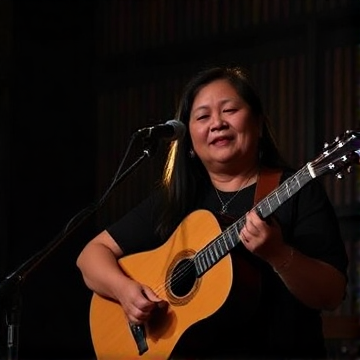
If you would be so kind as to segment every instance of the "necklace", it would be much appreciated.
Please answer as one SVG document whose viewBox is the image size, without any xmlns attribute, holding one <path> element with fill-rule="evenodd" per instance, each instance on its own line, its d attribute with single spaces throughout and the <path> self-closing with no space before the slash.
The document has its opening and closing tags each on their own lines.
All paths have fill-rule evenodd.
<svg viewBox="0 0 360 360">
<path fill-rule="evenodd" d="M 220 214 L 223 215 L 226 213 L 229 205 L 236 197 L 239 193 L 249 182 L 253 175 L 251 175 L 247 180 L 235 193 L 228 201 L 224 202 L 220 195 L 220 194 L 219 190 L 215 187 L 214 188 L 217 196 L 221 204 L 221 207 Z"/>
</svg>

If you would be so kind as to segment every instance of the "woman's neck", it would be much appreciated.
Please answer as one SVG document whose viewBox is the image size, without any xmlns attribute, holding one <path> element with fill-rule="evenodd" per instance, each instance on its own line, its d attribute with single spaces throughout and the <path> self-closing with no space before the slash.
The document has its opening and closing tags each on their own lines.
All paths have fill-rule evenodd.
<svg viewBox="0 0 360 360">
<path fill-rule="evenodd" d="M 226 192 L 238 191 L 239 189 L 244 188 L 253 184 L 257 181 L 258 171 L 258 166 L 253 167 L 246 170 L 240 171 L 237 173 L 210 173 L 209 175 L 213 186 L 219 190 Z"/>
</svg>

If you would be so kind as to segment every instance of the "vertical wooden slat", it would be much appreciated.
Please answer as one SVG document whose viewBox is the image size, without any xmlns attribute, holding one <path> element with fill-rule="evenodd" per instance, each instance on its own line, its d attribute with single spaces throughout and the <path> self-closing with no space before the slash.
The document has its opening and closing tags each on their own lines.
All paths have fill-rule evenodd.
<svg viewBox="0 0 360 360">
<path fill-rule="evenodd" d="M 160 19 L 162 11 L 161 1 L 157 0 L 149 0 L 147 9 L 144 5 L 143 12 L 143 19 L 149 19 L 148 29 L 144 28 L 144 33 L 150 35 L 150 45 L 152 49 L 157 48 L 155 47 L 160 46 L 161 42 L 161 30 L 159 27 Z M 146 23 L 143 20 L 142 23 Z M 139 47 L 141 48 L 141 44 Z M 150 12 L 150 17 L 149 15 Z"/>
<path fill-rule="evenodd" d="M 175 38 L 175 8 L 174 1 L 169 1 L 165 0 L 163 8 L 164 14 L 164 23 L 165 43 L 172 42 L 174 42 Z"/>
<path fill-rule="evenodd" d="M 343 129 L 342 130 L 343 124 L 342 118 L 343 92 L 344 90 L 342 85 L 343 65 L 343 56 L 341 47 L 334 50 L 334 60 L 333 73 L 332 75 L 334 80 L 333 87 L 333 123 L 334 131 L 336 136 L 342 133 Z M 334 197 L 335 204 L 338 206 L 342 204 L 343 197 L 343 193 L 339 186 L 335 186 Z"/>
<path fill-rule="evenodd" d="M 223 27 L 222 33 L 227 33 L 231 31 L 231 20 L 232 16 L 231 15 L 232 10 L 231 5 L 231 0 L 223 0 L 222 3 L 218 3 L 218 7 L 217 11 L 221 14 L 219 21 L 223 22 L 222 29 Z"/>
<path fill-rule="evenodd" d="M 246 27 L 252 24 L 252 0 L 242 0 L 242 9 L 240 13 L 241 15 L 241 21 L 243 26 Z"/>
<path fill-rule="evenodd" d="M 11 135 L 13 135 L 10 129 L 10 113 L 11 105 L 14 101 L 12 92 L 10 79 L 12 75 L 10 68 L 12 62 L 14 41 L 12 32 L 13 26 L 13 3 L 9 0 L 5 0 L 0 3 L 0 22 L 1 26 L 0 39 L 0 46 L 2 53 L 1 58 L 0 81 L 0 115 L 1 119 L 0 128 L 0 162 L 2 170 L 0 176 L 0 212 L 1 214 L 0 225 L 2 236 L 0 247 L 0 276 L 2 280 L 5 275 L 5 270 L 8 269 L 10 262 L 10 245 L 8 237 L 9 233 L 9 213 L 8 204 L 10 204 L 11 192 L 6 190 L 10 189 L 11 170 L 9 161 L 12 143 Z M 1 332 L 2 328 L 0 326 L 0 334 L 6 334 Z M 1 311 L 1 315 L 6 314 Z M 2 307 L 5 308 L 3 303 Z"/>
<path fill-rule="evenodd" d="M 263 0 L 262 3 L 262 19 L 264 23 L 268 23 L 270 21 L 269 14 L 269 7 L 271 7 L 271 4 L 268 2 L 272 0 Z"/>
<path fill-rule="evenodd" d="M 261 6 L 262 0 L 252 0 L 252 5 L 251 9 L 252 15 L 251 23 L 254 27 L 254 25 L 259 25 L 261 22 Z"/>
<path fill-rule="evenodd" d="M 288 20 L 290 16 L 290 8 L 289 1 L 292 1 L 290 0 L 282 0 L 281 5 L 281 14 L 282 14 L 281 18 Z"/>
<path fill-rule="evenodd" d="M 305 56 L 302 54 L 298 56 L 297 70 L 298 78 L 297 105 L 297 122 L 299 127 L 298 136 L 299 139 L 303 139 L 307 136 L 307 131 L 306 110 L 306 97 L 307 85 L 305 73 L 306 73 Z M 297 155 L 297 161 L 298 165 L 302 165 L 309 160 L 307 154 L 304 141 L 301 141 Z"/>
<path fill-rule="evenodd" d="M 325 137 L 324 141 L 329 142 L 334 138 L 334 132 L 332 115 L 333 111 L 333 86 L 332 79 L 333 55 L 331 50 L 327 50 L 325 54 L 324 61 L 324 82 L 323 86 L 324 92 L 322 100 L 324 104 L 324 133 Z M 330 197 L 332 198 L 333 190 L 333 179 L 327 176 L 324 180 L 324 184 Z"/>
<path fill-rule="evenodd" d="M 354 58 L 355 66 L 355 77 L 354 75 L 355 83 L 356 104 L 355 106 L 356 112 L 354 115 L 354 120 L 353 127 L 354 129 L 358 129 L 360 132 L 360 45 L 357 45 L 355 51 L 354 49 L 355 55 L 355 60 Z M 360 202 L 360 166 L 356 166 L 358 167 L 355 167 L 357 183 L 356 181 L 356 189 L 357 187 L 356 194 L 356 199 L 359 204 Z M 359 312 L 360 315 L 360 310 Z M 359 308 L 360 309 L 360 305 Z"/>
<path fill-rule="evenodd" d="M 276 60 L 271 60 L 269 64 L 269 74 L 267 78 L 268 83 L 269 99 L 269 109 L 273 122 L 275 128 L 275 132 L 278 134 L 279 132 L 278 119 L 278 114 L 277 110 L 278 106 L 277 101 L 277 97 L 276 95 L 278 91 L 277 86 L 277 64 Z M 278 140 L 280 140 L 278 135 L 277 135 Z"/>
<path fill-rule="evenodd" d="M 280 16 L 280 5 L 281 7 L 280 1 L 282 0 L 274 0 L 270 2 L 270 15 L 271 13 L 270 20 L 271 22 L 275 22 L 279 20 Z"/>
<path fill-rule="evenodd" d="M 221 13 L 219 13 L 217 3 L 218 5 L 218 0 L 212 0 L 211 3 L 211 28 L 210 35 L 212 35 L 213 36 L 218 34 L 221 33 L 222 26 L 220 24 L 223 22 L 219 21 L 221 17 L 220 18 Z"/>
<path fill-rule="evenodd" d="M 119 1 L 117 0 L 111 0 L 110 4 L 109 15 L 108 14 L 110 24 L 109 28 L 109 32 L 106 34 L 109 40 L 109 44 L 108 55 L 112 54 L 117 52 L 119 47 L 120 41 L 119 43 L 118 31 L 119 13 Z"/>
<path fill-rule="evenodd" d="M 231 4 L 231 30 L 237 30 L 243 26 L 244 24 L 242 18 L 242 1 L 232 1 Z"/>
<path fill-rule="evenodd" d="M 117 0 L 121 6 L 122 10 L 122 12 L 118 14 L 120 16 L 118 20 L 119 22 L 123 22 L 124 24 L 123 41 L 123 51 L 126 52 L 130 52 L 132 49 L 132 44 L 135 40 L 134 38 L 134 34 L 132 33 L 130 25 L 133 19 L 133 14 L 131 4 L 131 2 L 127 1 L 125 1 Z"/>
<path fill-rule="evenodd" d="M 127 6 L 126 2 L 122 2 L 118 0 L 113 0 L 113 2 L 116 2 L 116 7 L 111 11 L 115 12 L 110 16 L 114 17 L 114 21 L 116 21 L 116 25 L 112 25 L 117 27 L 117 34 L 118 35 L 114 34 L 115 39 L 118 39 L 118 43 L 116 47 L 117 52 L 124 52 L 126 48 L 127 38 L 127 23 L 124 19 L 126 15 L 127 7 Z M 108 35 L 112 37 L 111 33 Z"/>
<path fill-rule="evenodd" d="M 296 61 L 294 57 L 290 57 L 288 61 L 288 69 L 286 79 L 286 85 L 288 97 L 286 115 L 285 115 L 289 130 L 287 137 L 288 141 L 287 146 L 287 152 L 290 162 L 293 166 L 297 167 L 296 158 L 296 152 L 299 151 L 299 141 L 295 141 L 295 133 L 299 139 L 300 135 L 297 128 L 296 116 L 295 105 L 296 103 L 294 98 L 295 96 L 295 91 L 301 91 L 298 84 L 298 76 L 295 70 Z"/>
<path fill-rule="evenodd" d="M 278 85 L 278 88 L 276 92 L 279 96 L 276 96 L 277 100 L 277 106 L 279 110 L 278 114 L 279 124 L 278 131 L 278 135 L 280 140 L 280 144 L 283 151 L 288 158 L 288 143 L 289 135 L 288 122 L 286 116 L 287 98 L 286 75 L 287 60 L 284 58 L 278 59 L 278 73 L 275 81 Z"/>
<path fill-rule="evenodd" d="M 344 68 L 343 73 L 343 87 L 344 91 L 343 108 L 343 131 L 347 130 L 352 128 L 352 123 L 353 97 L 353 89 L 352 82 L 354 78 L 353 65 L 352 49 L 349 47 L 345 47 L 343 50 L 344 54 L 344 58 L 343 65 Z M 346 206 L 350 206 L 352 202 L 353 195 L 356 191 L 355 187 L 355 183 L 356 179 L 352 176 L 348 176 L 344 185 L 345 189 L 344 203 Z"/>
</svg>

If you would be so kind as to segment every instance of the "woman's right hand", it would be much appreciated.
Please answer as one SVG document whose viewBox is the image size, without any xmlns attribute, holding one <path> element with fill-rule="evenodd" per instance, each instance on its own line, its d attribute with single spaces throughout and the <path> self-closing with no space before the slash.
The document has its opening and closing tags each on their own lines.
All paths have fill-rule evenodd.
<svg viewBox="0 0 360 360">
<path fill-rule="evenodd" d="M 77 260 L 77 265 L 81 271 L 85 282 L 88 287 L 99 295 L 107 297 L 119 302 L 122 307 L 124 312 L 130 323 L 136 324 L 140 324 L 148 320 L 155 308 L 164 308 L 168 303 L 157 296 L 153 290 L 149 287 L 139 283 L 130 278 L 124 273 L 119 265 L 118 261 L 124 254 L 122 250 L 108 232 L 104 230 L 93 239 L 84 247 Z"/>
<path fill-rule="evenodd" d="M 138 325 L 143 323 L 147 321 L 151 316 L 154 309 L 159 308 L 163 308 L 167 306 L 167 302 L 157 296 L 151 288 L 145 285 L 139 283 L 129 278 L 127 278 L 125 285 L 123 282 L 120 290 L 120 294 L 118 295 L 118 299 L 122 307 L 124 312 L 130 323 Z"/>
</svg>

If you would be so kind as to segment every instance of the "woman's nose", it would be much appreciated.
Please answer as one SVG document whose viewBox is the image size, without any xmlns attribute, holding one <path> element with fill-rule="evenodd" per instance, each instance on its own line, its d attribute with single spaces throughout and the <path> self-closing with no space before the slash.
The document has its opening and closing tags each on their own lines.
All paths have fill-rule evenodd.
<svg viewBox="0 0 360 360">
<path fill-rule="evenodd" d="M 225 128 L 228 126 L 226 122 L 223 118 L 221 114 L 215 114 L 212 116 L 211 129 L 212 130 L 216 130 Z"/>
</svg>

